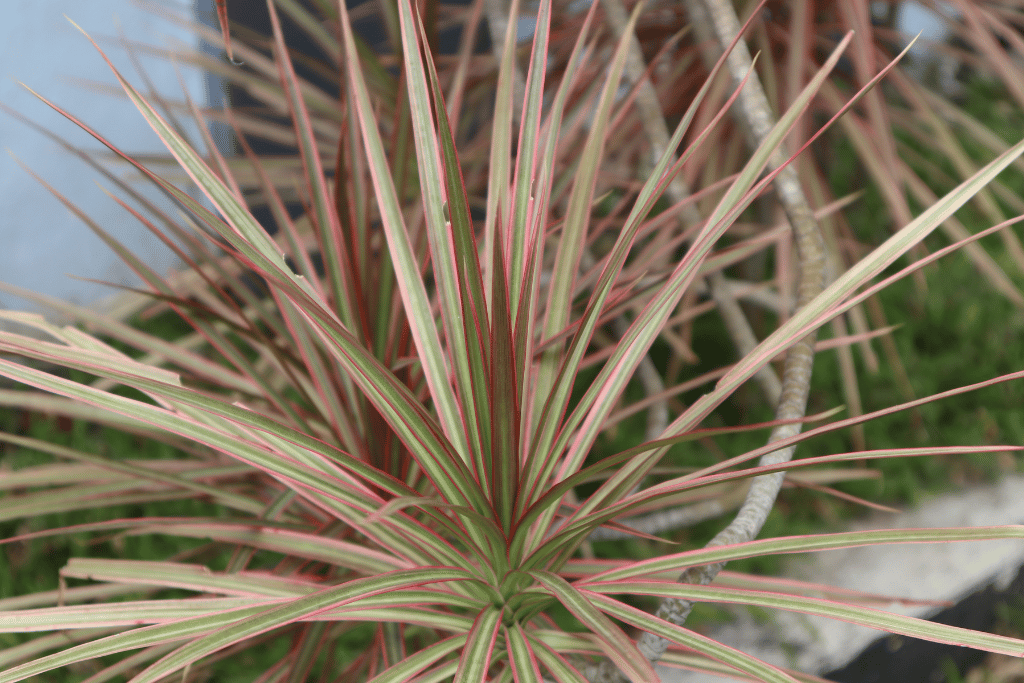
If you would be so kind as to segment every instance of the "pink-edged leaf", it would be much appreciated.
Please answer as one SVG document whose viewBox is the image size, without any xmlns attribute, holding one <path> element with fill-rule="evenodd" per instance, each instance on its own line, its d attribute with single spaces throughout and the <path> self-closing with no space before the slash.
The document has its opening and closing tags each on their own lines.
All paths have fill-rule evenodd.
<svg viewBox="0 0 1024 683">
<path fill-rule="evenodd" d="M 314 386 L 306 391 L 321 408 L 320 413 L 329 423 L 344 445 L 366 460 L 370 460 L 365 453 L 365 440 L 359 432 L 354 415 L 343 408 L 343 398 L 335 388 L 336 371 L 321 353 L 314 332 L 310 330 L 307 322 L 292 301 L 275 294 L 274 299 L 289 331 L 289 337 L 297 348 L 308 374 L 307 380 Z"/>
<path fill-rule="evenodd" d="M 420 273 L 420 263 L 406 228 L 402 211 L 377 126 L 377 121 L 361 71 L 346 7 L 340 7 L 348 76 L 354 101 L 353 107 L 356 113 L 367 155 L 369 170 L 372 176 L 384 232 L 405 310 L 427 384 L 445 434 L 465 463 L 469 463 L 469 447 L 460 407 L 448 378 L 448 365 L 434 319 L 434 313 Z"/>
<path fill-rule="evenodd" d="M 336 64 L 340 63 L 341 49 L 338 36 L 330 31 L 325 24 L 327 20 L 337 20 L 338 12 L 329 0 L 321 0 L 312 7 L 308 7 L 298 0 L 274 0 L 276 5 L 296 24 L 302 29 L 303 33 L 321 49 Z"/>
<path fill-rule="evenodd" d="M 178 405 L 191 406 L 220 417 L 234 416 L 240 426 L 256 427 L 308 449 L 310 453 L 323 454 L 331 451 L 331 456 L 382 484 L 390 491 L 407 495 L 414 492 L 410 488 L 332 447 L 301 432 L 279 424 L 263 415 L 181 386 L 177 375 L 138 363 L 126 357 L 115 362 L 102 353 L 81 348 L 54 344 L 7 333 L 0 333 L 0 347 L 9 352 L 114 379 L 160 398 L 165 403 L 173 399 Z M 67 390 L 72 389 L 108 404 L 140 405 L 138 401 L 128 399 L 54 376 L 30 369 L 20 370 L 11 363 L 4 361 L 8 376 L 53 392 L 59 386 L 66 390 L 56 392 L 67 395 Z M 148 406 L 154 415 L 160 414 L 168 419 L 183 420 L 199 427 L 203 426 L 195 419 L 188 420 L 162 407 Z M 333 470 L 334 475 L 341 473 L 324 454 L 317 459 L 325 472 Z M 168 427 L 158 421 L 160 428 Z M 46 328 L 40 319 L 39 327 Z M 8 314 L 0 311 L 0 317 Z"/>
<path fill-rule="evenodd" d="M 521 411 L 517 366 L 513 345 L 511 316 L 508 306 L 508 286 L 501 241 L 495 240 L 493 261 L 496 267 L 492 268 L 492 293 L 490 390 L 487 395 L 491 415 L 490 458 L 485 464 L 491 487 L 493 506 L 505 533 L 510 533 L 513 523 L 513 513 L 519 498 L 520 470 L 519 442 Z"/>
<path fill-rule="evenodd" d="M 157 490 L 139 490 L 138 483 L 122 481 L 114 483 L 99 485 L 78 485 L 42 492 L 34 492 L 16 496 L 5 497 L 4 504 L 0 509 L 0 523 L 17 519 L 34 519 L 47 514 L 64 513 L 126 505 L 141 505 L 157 502 L 194 499 L 195 494 L 187 491 L 153 487 Z"/>
<path fill-rule="evenodd" d="M 615 581 L 598 584 L 588 583 L 586 589 L 580 589 L 584 593 L 647 595 L 695 601 L 753 605 L 827 617 L 889 632 L 942 643 L 973 648 L 1024 658 L 1024 640 L 991 634 L 886 612 L 880 610 L 818 598 L 773 593 L 668 582 L 646 581 Z"/>
<path fill-rule="evenodd" d="M 594 580 L 608 583 L 665 572 L 679 573 L 690 567 L 726 562 L 736 559 L 776 554 L 809 552 L 872 545 L 907 543 L 937 543 L 942 542 L 1024 538 L 1024 526 L 997 526 L 993 527 L 910 529 L 891 529 L 773 538 L 675 553 L 650 560 L 636 562 L 595 574 L 580 581 L 577 585 L 582 588 Z"/>
<path fill-rule="evenodd" d="M 776 683 L 796 683 L 795 679 L 780 669 L 757 659 L 741 651 L 724 645 L 712 639 L 653 616 L 639 609 L 624 604 L 605 595 L 587 589 L 580 592 L 596 606 L 619 619 L 673 642 L 704 654 L 750 676 L 755 680 Z"/>
<path fill-rule="evenodd" d="M 275 62 L 278 67 L 280 80 L 287 96 L 304 169 L 302 177 L 311 196 L 313 224 L 318 234 L 327 274 L 332 286 L 333 302 L 343 324 L 360 340 L 364 340 L 368 325 L 365 315 L 359 304 L 364 295 L 358 289 L 358 275 L 357 266 L 343 238 L 342 224 L 335 210 L 327 184 L 308 110 L 299 86 L 292 62 L 285 43 L 275 4 L 272 0 L 267 2 L 273 35 Z"/>
<path fill-rule="evenodd" d="M 610 116 L 617 97 L 621 75 L 625 65 L 624 51 L 629 48 L 629 39 L 633 36 L 640 9 L 638 5 L 623 30 L 624 38 L 620 41 L 617 53 L 611 61 L 608 78 L 604 81 L 587 137 L 580 154 L 570 193 L 561 235 L 556 252 L 545 309 L 543 313 L 542 338 L 551 338 L 569 324 L 576 288 L 580 259 L 587 242 L 587 230 L 590 221 L 598 172 L 608 137 Z M 562 343 L 546 351 L 540 361 L 534 399 L 541 406 L 552 390 L 562 353 Z M 576 48 L 584 40 L 582 31 Z"/>
<path fill-rule="evenodd" d="M 630 638 L 595 606 L 591 600 L 562 578 L 549 572 L 540 571 L 529 573 L 574 616 L 594 634 L 603 651 L 631 681 L 657 683 L 660 679 L 649 661 L 636 647 Z"/>
<path fill-rule="evenodd" d="M 120 583 L 127 585 L 184 589 L 203 593 L 246 598 L 286 598 L 302 596 L 315 592 L 323 587 L 318 582 L 294 577 L 282 577 L 261 571 L 215 572 L 203 565 L 168 562 L 87 558 L 71 558 L 61 570 L 61 577 Z"/>
<path fill-rule="evenodd" d="M 863 604 L 877 603 L 881 606 L 896 604 L 903 606 L 950 607 L 956 604 L 950 600 L 916 599 L 890 594 L 882 594 L 839 587 L 784 577 L 761 576 L 725 570 L 717 574 L 715 581 L 718 586 L 798 594 L 813 595 Z M 674 572 L 668 578 L 677 578 Z"/>
<path fill-rule="evenodd" d="M 467 634 L 457 634 L 444 639 L 423 648 L 387 669 L 368 681 L 368 683 L 405 683 L 413 678 L 417 674 L 438 662 L 449 655 L 465 647 L 467 640 Z"/>
<path fill-rule="evenodd" d="M 274 605 L 276 600 L 233 597 L 229 598 L 175 599 L 116 602 L 0 612 L 0 632 L 15 633 L 93 628 L 138 626 L 150 624 L 163 624 L 209 614 L 216 614 L 251 607 L 265 608 Z"/>
<path fill-rule="evenodd" d="M 227 0 L 216 0 L 216 7 L 219 25 L 223 38 L 228 58 L 231 62 L 235 62 L 233 52 L 230 36 L 229 22 L 227 10 Z"/>
<path fill-rule="evenodd" d="M 126 596 L 137 597 L 146 591 L 140 591 L 138 587 L 130 586 L 104 585 L 91 585 L 70 588 L 66 587 L 7 598 L 0 600 L 0 611 L 10 611 L 34 608 L 41 606 L 64 606 L 97 601 L 113 601 Z"/>
<path fill-rule="evenodd" d="M 263 612 L 228 625 L 195 639 L 166 656 L 133 678 L 132 683 L 149 683 L 181 669 L 205 656 L 278 627 L 375 596 L 381 594 L 426 584 L 468 580 L 472 577 L 466 572 L 452 568 L 433 567 L 410 570 L 402 570 L 356 580 L 281 604 Z"/>
<path fill-rule="evenodd" d="M 208 522 L 169 524 L 158 521 L 141 525 L 131 535 L 158 533 L 186 538 L 205 538 L 283 553 L 370 575 L 412 567 L 411 563 L 384 552 L 337 539 L 325 538 L 321 534 L 322 547 L 316 548 L 316 534 L 258 525 L 224 524 L 212 520 Z M 61 575 L 109 581 L 128 581 L 140 584 L 173 587 L 216 593 L 215 585 L 221 585 L 224 590 L 231 586 L 238 590 L 234 576 L 243 576 L 246 572 L 233 572 L 224 576 L 195 565 L 81 558 L 71 558 Z M 258 591 L 261 582 L 254 573 L 249 592 L 223 593 L 227 595 L 275 595 Z M 281 578 L 283 595 L 299 595 L 308 592 L 309 584 L 301 581 L 289 594 L 286 581 Z M 268 587 L 278 580 L 267 576 Z"/>
<path fill-rule="evenodd" d="M 539 1 L 522 106 L 513 180 L 511 217 L 499 227 L 506 264 L 492 263 L 491 268 L 505 267 L 507 273 L 509 309 L 515 315 L 521 310 L 532 311 L 531 303 L 519 301 L 537 274 L 528 272 L 527 265 L 542 240 L 544 213 L 533 210 L 538 193 L 547 191 L 537 185 L 538 150 L 541 144 L 540 136 L 545 82 L 547 73 L 552 5 L 551 0 Z M 524 324 L 513 317 L 513 326 L 518 327 Z M 516 23 L 518 17 L 511 17 L 510 24 Z"/>
<path fill-rule="evenodd" d="M 467 387 L 472 391 L 472 399 L 462 398 L 463 411 L 467 420 L 475 418 L 476 428 L 480 432 L 481 448 L 477 458 L 477 468 L 484 480 L 482 485 L 491 489 L 493 502 L 506 531 L 510 525 L 512 498 L 505 492 L 504 500 L 494 497 L 496 488 L 507 487 L 497 477 L 493 463 L 501 457 L 493 449 L 503 447 L 496 443 L 496 433 L 510 433 L 508 422 L 511 417 L 515 423 L 510 431 L 518 431 L 517 413 L 513 407 L 505 415 L 495 414 L 495 395 L 510 389 L 506 383 L 496 390 L 494 344 L 510 343 L 501 336 L 500 322 L 495 320 L 496 313 L 488 310 L 475 230 L 472 219 L 458 155 L 434 64 L 427 53 L 425 62 L 438 131 L 437 137 L 445 185 L 448 237 L 459 295 L 453 302 L 452 310 L 463 309 L 458 315 L 467 347 L 468 377 L 461 385 L 463 393 Z M 504 447 L 515 447 L 507 442 Z"/>
<path fill-rule="evenodd" d="M 484 683 L 487 679 L 488 671 L 491 665 L 494 648 L 498 633 L 501 629 L 502 609 L 493 605 L 489 605 L 478 614 L 467 636 L 467 640 L 461 655 L 453 683 Z"/>
<path fill-rule="evenodd" d="M 533 651 L 537 658 L 544 666 L 548 673 L 555 679 L 556 683 L 586 683 L 587 679 L 571 665 L 555 650 L 545 642 L 538 639 L 533 642 Z"/>
<path fill-rule="evenodd" d="M 31 391 L 20 389 L 0 389 L 0 406 L 7 408 L 14 408 L 46 414 L 66 416 L 73 419 L 85 420 L 98 425 L 104 425 L 124 431 L 167 443 L 183 444 L 187 442 L 163 431 L 147 429 L 136 421 L 102 410 L 90 405 L 48 393 Z"/>
<path fill-rule="evenodd" d="M 1008 228 L 1024 220 L 1024 215 L 1020 215 L 965 237 L 914 262 L 894 274 L 883 279 L 870 287 L 865 287 L 857 294 L 846 299 L 829 310 L 827 315 L 831 318 L 849 310 L 860 303 L 881 291 L 895 282 L 948 255 L 972 245 L 980 239 L 991 234 L 1006 232 Z"/>
<path fill-rule="evenodd" d="M 454 613 L 448 608 L 435 609 L 408 603 L 406 593 L 402 591 L 367 598 L 364 603 L 336 608 L 302 619 L 308 622 L 349 622 L 357 624 L 364 624 L 370 622 L 404 624 L 420 627 L 434 631 L 468 633 L 472 626 L 473 621 L 470 617 Z M 424 605 L 440 602 L 431 596 L 421 593 L 407 596 L 410 600 L 419 600 Z M 473 611 L 480 609 L 480 603 L 476 603 Z M 386 605 L 381 608 L 374 605 Z"/>
<path fill-rule="evenodd" d="M 542 683 L 543 679 L 539 668 L 538 659 L 530 642 L 520 624 L 513 624 L 504 628 L 506 639 L 506 647 L 516 683 Z"/>
<path fill-rule="evenodd" d="M 483 275 L 478 257 L 478 245 L 456 147 L 433 61 L 427 55 L 426 64 L 430 81 L 432 100 L 437 116 L 438 137 L 445 180 L 451 242 L 459 288 L 459 299 L 464 311 L 461 317 L 468 346 L 469 367 L 471 378 L 475 407 L 484 447 L 480 460 L 492 490 L 492 501 L 506 530 L 510 527 L 518 475 L 519 398 L 516 380 L 522 362 L 513 355 L 509 316 L 507 282 L 504 301 L 504 313 L 488 310 Z M 499 277 L 499 257 L 491 254 L 491 288 L 497 287 L 492 278 Z M 507 476 L 513 477 L 510 481 L 502 480 Z"/>
<path fill-rule="evenodd" d="M 265 610 L 285 603 L 289 598 L 204 598 L 127 601 L 0 612 L 0 632 L 21 633 L 167 624 L 205 615 L 218 615 L 250 608 Z M 355 621 L 388 621 L 421 625 L 433 628 L 469 631 L 472 622 L 467 618 L 423 608 L 429 605 L 443 605 L 448 608 L 459 603 L 448 599 L 450 595 L 436 591 L 404 589 L 366 597 L 356 605 L 342 606 L 305 617 L 301 621 L 318 622 Z M 304 592 L 307 596 L 321 588 Z M 479 608 L 479 603 L 473 603 L 470 608 Z"/>
<path fill-rule="evenodd" d="M 485 480 L 491 433 L 488 394 L 488 315 L 483 299 L 483 285 L 466 194 L 439 90 L 430 88 L 431 57 L 423 53 L 418 21 L 409 0 L 399 0 L 398 5 L 405 72 L 419 175 L 419 188 L 421 193 L 432 267 L 453 376 L 456 384 L 471 458 L 482 488 L 488 489 L 491 483 Z"/>
<path fill-rule="evenodd" d="M 1024 378 L 1024 373 L 1012 373 L 1000 377 L 959 388 L 864 415 L 837 422 L 810 430 L 800 435 L 786 439 L 718 464 L 692 477 L 702 476 L 709 472 L 726 468 L 738 463 L 774 450 L 789 444 L 805 440 L 817 434 L 858 424 L 897 411 L 915 407 L 922 404 L 1002 382 Z M 865 292 L 842 304 L 818 319 L 823 322 L 832 316 L 851 307 L 876 291 L 889 282 L 891 278 L 885 282 L 870 288 Z M 668 432 L 681 427 L 683 421 L 682 416 L 670 426 Z M 952 246 L 928 259 L 938 258 L 956 247 Z M 919 265 L 913 264 L 896 275 L 902 276 Z M 1018 147 L 1018 153 L 1024 153 L 1024 141 Z M 817 325 L 808 325 L 800 334 L 805 334 L 808 329 Z M 676 483 L 692 478 L 687 476 L 676 480 Z M 989 231 L 999 229 L 1006 226 L 995 226 Z M 716 392 L 722 387 L 721 380 L 716 388 Z M 593 497 L 588 503 L 594 505 Z M 706 395 L 699 400 L 703 401 L 709 395 Z M 735 369 L 728 372 L 727 376 L 733 373 Z M 1002 163 L 1010 163 L 1005 158 Z M 883 455 L 880 457 L 893 457 L 890 455 Z M 757 348 L 764 348 L 763 344 Z M 1024 219 L 1020 218 L 1010 222 Z M 749 355 L 744 359 L 750 359 Z"/>
</svg>

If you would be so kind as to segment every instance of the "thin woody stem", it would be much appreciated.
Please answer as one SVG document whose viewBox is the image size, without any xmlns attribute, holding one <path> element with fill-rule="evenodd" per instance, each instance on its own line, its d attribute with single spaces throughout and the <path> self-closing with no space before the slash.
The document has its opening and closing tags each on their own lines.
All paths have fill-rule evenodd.
<svg viewBox="0 0 1024 683">
<path fill-rule="evenodd" d="M 822 235 L 794 167 L 785 166 L 774 181 L 776 191 L 793 229 L 799 260 L 799 272 L 797 306 L 803 306 L 823 290 L 825 270 L 825 247 Z M 775 123 L 763 86 L 752 68 L 752 60 L 746 44 L 741 39 L 727 58 L 728 71 L 737 85 L 750 74 L 733 108 L 733 115 L 747 132 L 751 147 L 759 146 Z M 761 376 L 761 384 L 769 399 L 777 399 L 776 420 L 794 420 L 804 416 L 809 391 L 816 333 L 810 333 L 787 352 L 781 386 L 768 375 Z M 749 541 L 757 536 L 775 502 L 785 475 L 778 473 L 754 478 L 735 519 L 707 545 L 712 546 Z M 687 0 L 686 4 L 698 41 L 725 46 L 741 31 L 741 25 L 729 0 Z M 626 72 L 635 83 L 642 78 L 637 103 L 654 155 L 664 151 L 668 140 L 668 130 L 652 84 L 647 81 L 638 42 L 633 38 Z M 729 330 L 742 353 L 755 338 L 734 298 L 723 292 L 722 278 L 708 282 L 724 315 L 728 315 Z M 666 598 L 659 607 L 655 615 L 679 625 L 684 624 L 692 608 L 692 602 Z M 653 662 L 661 659 L 669 645 L 668 640 L 644 632 L 637 643 L 640 651 Z M 690 569 L 679 578 L 682 583 L 708 584 L 725 565 L 718 564 Z M 621 674 L 608 660 L 586 671 L 588 679 L 597 683 L 623 680 Z M 626 23 L 626 14 L 620 0 L 602 0 L 609 20 L 621 33 Z M 762 465 L 782 463 L 792 459 L 794 446 L 765 455 L 761 460 Z M 773 430 L 768 443 L 794 435 L 800 431 L 800 424 L 787 424 Z M 667 190 L 673 202 L 679 201 L 689 193 L 678 177 Z M 769 160 L 772 171 L 783 166 L 789 157 L 781 146 Z M 700 220 L 699 215 L 683 215 L 681 220 L 692 223 Z M 706 53 L 705 57 L 713 62 L 719 55 Z"/>
<path fill-rule="evenodd" d="M 823 290 L 825 271 L 825 249 L 823 237 L 800 182 L 795 167 L 787 164 L 773 182 L 781 204 L 792 226 L 799 259 L 797 306 L 803 307 Z M 780 472 L 754 478 L 743 505 L 733 522 L 710 541 L 708 547 L 750 541 L 757 536 L 774 504 L 786 473 Z M 788 350 L 783 372 L 782 392 L 775 416 L 779 420 L 794 420 L 804 417 L 811 378 L 816 332 L 811 332 Z M 735 105 L 733 113 L 748 131 L 752 145 L 760 144 L 776 122 L 759 78 L 752 72 Z M 686 0 L 691 22 L 701 39 L 701 32 L 711 32 L 718 45 L 726 45 L 740 30 L 741 25 L 731 3 L 726 0 Z M 741 40 L 727 58 L 727 64 L 734 82 L 738 83 L 752 68 L 749 50 Z M 669 599 L 662 602 L 656 615 L 679 625 L 684 624 L 692 608 L 691 601 Z M 680 576 L 681 582 L 705 585 L 711 582 L 724 565 L 720 564 L 691 568 Z M 644 633 L 638 644 L 642 652 L 654 661 L 663 655 L 668 645 L 666 640 Z M 759 464 L 766 465 L 782 463 L 791 459 L 795 450 L 794 445 L 765 455 Z M 800 433 L 801 426 L 796 422 L 775 428 L 769 438 L 769 443 Z M 770 158 L 769 167 L 775 170 L 783 165 L 789 157 L 783 147 Z"/>
</svg>

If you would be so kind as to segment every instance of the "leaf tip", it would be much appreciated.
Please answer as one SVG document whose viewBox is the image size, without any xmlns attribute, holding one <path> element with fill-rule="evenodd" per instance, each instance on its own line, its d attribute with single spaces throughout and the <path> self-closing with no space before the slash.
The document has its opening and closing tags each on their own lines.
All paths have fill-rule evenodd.
<svg viewBox="0 0 1024 683">
<path fill-rule="evenodd" d="M 87 37 L 89 37 L 88 33 L 77 23 L 66 14 L 64 14 L 63 17 L 77 29 Z"/>
</svg>

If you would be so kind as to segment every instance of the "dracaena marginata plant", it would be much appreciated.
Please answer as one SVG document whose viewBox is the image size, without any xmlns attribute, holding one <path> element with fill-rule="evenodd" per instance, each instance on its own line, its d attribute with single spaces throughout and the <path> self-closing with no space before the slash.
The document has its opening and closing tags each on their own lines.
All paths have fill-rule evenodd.
<svg viewBox="0 0 1024 683">
<path fill-rule="evenodd" d="M 111 426 L 179 448 L 176 460 L 105 457 L 11 434 L 4 441 L 57 457 L 59 464 L 9 473 L 6 489 L 38 488 L 6 496 L 4 518 L 182 498 L 210 501 L 219 513 L 204 517 L 142 515 L 23 534 L 5 542 L 69 533 L 148 535 L 205 539 L 209 543 L 163 560 L 74 558 L 61 570 L 61 590 L 0 601 L 0 630 L 45 633 L 3 653 L 2 683 L 98 659 L 94 681 L 126 674 L 135 682 L 214 676 L 222 662 L 259 656 L 264 646 L 284 639 L 287 653 L 267 662 L 260 681 L 537 681 L 658 680 L 654 661 L 779 682 L 799 677 L 685 628 L 693 601 L 728 603 L 822 615 L 906 635 L 1020 656 L 1024 642 L 887 613 L 840 597 L 807 597 L 808 587 L 708 585 L 727 560 L 877 543 L 958 541 L 1024 537 L 1024 528 L 908 529 L 754 540 L 787 471 L 841 461 L 1011 450 L 1008 446 L 899 448 L 789 460 L 797 443 L 813 435 L 862 423 L 871 415 L 827 423 L 801 434 L 815 331 L 886 285 L 963 245 L 955 243 L 877 283 L 875 277 L 910 251 L 1024 152 L 1024 143 L 1013 145 L 824 287 L 820 233 L 782 147 L 850 43 L 845 37 L 778 119 L 751 131 L 755 146 L 738 173 L 713 180 L 692 195 L 680 178 L 736 104 L 747 108 L 762 90 L 737 31 L 672 131 L 645 124 L 655 156 L 622 221 L 612 225 L 594 207 L 616 125 L 625 112 L 652 106 L 639 87 L 623 98 L 619 88 L 637 53 L 632 38 L 641 7 L 617 26 L 619 38 L 599 50 L 596 4 L 580 20 L 563 74 L 550 73 L 552 4 L 540 3 L 533 43 L 521 71 L 512 27 L 502 43 L 485 164 L 486 200 L 479 216 L 456 145 L 451 111 L 416 6 L 401 0 L 393 8 L 401 77 L 395 118 L 385 116 L 345 5 L 337 6 L 341 97 L 320 98 L 296 75 L 272 1 L 273 55 L 302 168 L 290 189 L 305 205 L 301 219 L 290 216 L 265 158 L 247 156 L 260 198 L 241 191 L 236 168 L 209 143 L 205 160 L 172 122 L 118 73 L 125 92 L 205 198 L 202 202 L 110 146 L 178 204 L 177 217 L 135 195 L 125 209 L 153 230 L 176 238 L 186 270 L 161 278 L 72 205 L 68 205 L 133 266 L 160 307 L 174 311 L 195 331 L 171 342 L 88 310 L 51 301 L 97 334 L 9 311 L 2 318 L 34 328 L 37 336 L 0 333 L 0 374 L 28 387 L 21 402 Z M 745 210 L 774 186 L 791 220 L 800 261 L 798 307 L 733 365 L 704 381 L 708 391 L 630 449 L 591 459 L 597 440 L 626 408 L 645 406 L 627 390 L 688 295 L 741 255 L 761 248 L 756 236 L 719 247 Z M 615 520 L 691 502 L 716 485 L 753 479 L 735 522 L 708 545 L 651 559 L 593 558 L 588 539 L 602 532 L 634 533 Z M 650 477 L 672 446 L 730 430 L 699 429 L 712 411 L 784 353 L 775 422 L 767 445 L 704 468 Z M 249 211 L 253 201 L 269 205 L 280 230 L 270 235 Z M 638 597 L 662 600 L 656 615 L 636 607 Z M 888 68 L 844 105 L 851 108 Z"/>
</svg>

